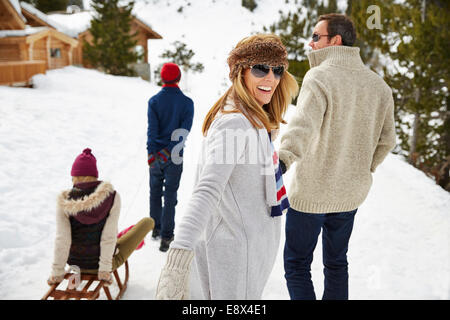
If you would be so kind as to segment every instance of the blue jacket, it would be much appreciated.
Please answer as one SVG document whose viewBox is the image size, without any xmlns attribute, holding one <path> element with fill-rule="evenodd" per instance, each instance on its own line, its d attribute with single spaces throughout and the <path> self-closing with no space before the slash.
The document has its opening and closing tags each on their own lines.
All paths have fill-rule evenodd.
<svg viewBox="0 0 450 320">
<path fill-rule="evenodd" d="M 192 126 L 194 111 L 193 101 L 188 97 L 184 95 L 178 87 L 163 87 L 157 94 L 150 98 L 148 102 L 148 115 L 147 148 L 148 154 L 158 152 L 165 148 L 171 151 L 174 146 L 183 141 L 183 137 L 176 141 L 171 141 L 171 137 L 174 130 L 182 128 L 189 132 Z M 184 143 L 186 138 L 184 136 Z"/>
</svg>

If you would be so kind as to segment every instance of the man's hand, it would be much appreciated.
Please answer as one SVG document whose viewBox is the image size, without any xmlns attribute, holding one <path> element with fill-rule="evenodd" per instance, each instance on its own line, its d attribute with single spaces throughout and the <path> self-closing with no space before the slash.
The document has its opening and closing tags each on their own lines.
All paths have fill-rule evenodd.
<svg viewBox="0 0 450 320">
<path fill-rule="evenodd" d="M 286 166 L 282 160 L 279 160 L 280 166 L 282 173 L 283 174 L 285 174 L 286 170 Z"/>
</svg>

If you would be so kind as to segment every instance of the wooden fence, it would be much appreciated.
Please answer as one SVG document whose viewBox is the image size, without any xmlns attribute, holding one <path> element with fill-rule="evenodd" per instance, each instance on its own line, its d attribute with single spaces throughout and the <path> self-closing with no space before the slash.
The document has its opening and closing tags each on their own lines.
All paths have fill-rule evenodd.
<svg viewBox="0 0 450 320">
<path fill-rule="evenodd" d="M 38 60 L 32 61 L 20 61 L 0 62 L 0 85 L 30 85 L 31 77 L 37 74 L 45 74 L 46 68 L 46 61 Z"/>
</svg>

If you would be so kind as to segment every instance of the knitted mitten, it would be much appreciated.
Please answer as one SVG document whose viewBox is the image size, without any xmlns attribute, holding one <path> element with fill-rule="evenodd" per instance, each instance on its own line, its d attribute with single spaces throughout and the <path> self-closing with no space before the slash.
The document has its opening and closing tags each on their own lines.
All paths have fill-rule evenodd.
<svg viewBox="0 0 450 320">
<path fill-rule="evenodd" d="M 101 281 L 105 281 L 105 285 L 108 286 L 111 284 L 112 284 L 112 280 L 111 273 L 107 271 L 98 271 L 98 279 Z"/>
<path fill-rule="evenodd" d="M 53 275 L 49 277 L 47 281 L 48 285 L 51 286 L 54 284 L 57 284 L 63 281 L 64 279 L 64 275 L 58 276 L 53 276 Z"/>
<path fill-rule="evenodd" d="M 148 155 L 148 165 L 150 166 L 156 159 L 155 155 L 152 153 Z"/>
<path fill-rule="evenodd" d="M 160 158 L 161 163 L 165 163 L 169 160 L 170 156 L 170 151 L 166 148 L 165 148 L 161 150 L 157 153 L 159 160 Z"/>
<path fill-rule="evenodd" d="M 161 300 L 185 300 L 189 299 L 189 283 L 190 267 L 194 254 L 192 250 L 169 248 L 168 255 L 165 267 L 162 270 L 158 283 L 156 295 L 156 299 Z"/>
</svg>

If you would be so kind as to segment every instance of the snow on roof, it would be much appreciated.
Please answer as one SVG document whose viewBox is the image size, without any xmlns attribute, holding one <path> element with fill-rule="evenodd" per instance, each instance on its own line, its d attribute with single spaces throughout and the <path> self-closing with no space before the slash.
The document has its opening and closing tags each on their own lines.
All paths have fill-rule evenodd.
<svg viewBox="0 0 450 320">
<path fill-rule="evenodd" d="M 66 28 L 66 30 L 70 31 L 69 35 L 73 37 L 77 37 L 81 33 L 85 31 L 90 28 L 90 24 L 92 19 L 95 14 L 95 11 L 81 11 L 83 12 L 68 14 L 49 14 L 48 19 Z M 133 12 L 133 15 L 149 28 L 152 29 L 151 25 L 145 21 L 145 19 L 138 16 L 137 12 Z"/>
<path fill-rule="evenodd" d="M 81 33 L 85 31 L 90 28 L 90 24 L 93 17 L 95 13 L 94 11 L 85 11 L 69 14 L 53 13 L 55 14 L 46 14 L 35 8 L 35 7 L 28 3 L 21 1 L 20 4 L 21 7 L 45 22 L 53 27 L 59 31 L 68 35 L 75 38 Z M 133 12 L 133 15 L 148 27 L 152 29 L 149 23 L 146 22 L 144 18 L 138 16 L 137 12 Z M 14 0 L 17 2 L 18 4 L 18 0 Z"/>
<path fill-rule="evenodd" d="M 25 23 L 26 21 L 26 20 L 24 16 L 22 15 L 21 11 L 21 7 L 19 3 L 19 0 L 9 0 L 9 1 L 16 11 L 20 17 Z"/>
<path fill-rule="evenodd" d="M 149 28 L 153 30 L 152 26 L 142 17 L 141 18 L 137 12 L 133 12 L 133 16 L 136 18 L 145 25 Z"/>
<path fill-rule="evenodd" d="M 63 26 L 67 31 L 65 33 L 72 37 L 77 37 L 81 33 L 89 29 L 92 18 L 93 12 L 87 11 L 81 11 L 83 12 L 68 14 L 49 14 L 48 19 L 53 23 Z"/>
<path fill-rule="evenodd" d="M 66 27 L 50 19 L 48 15 L 42 12 L 30 4 L 22 1 L 20 4 L 21 7 L 29 12 L 46 23 L 53 27 L 59 31 L 68 35 L 70 35 L 71 30 L 66 28 Z"/>
<path fill-rule="evenodd" d="M 0 30 L 0 38 L 13 37 L 17 37 L 26 36 L 37 33 L 41 31 L 49 29 L 48 27 L 34 27 L 26 26 L 26 29 L 22 30 Z"/>
</svg>

